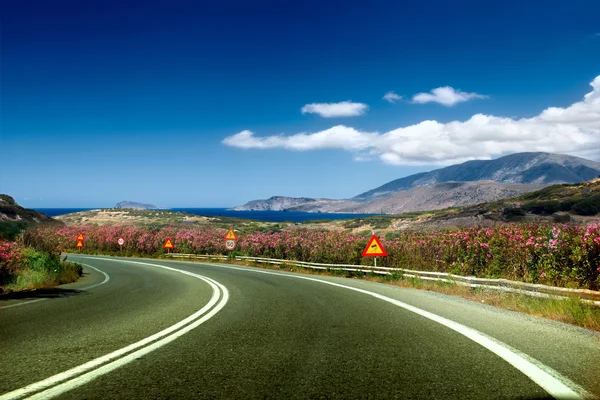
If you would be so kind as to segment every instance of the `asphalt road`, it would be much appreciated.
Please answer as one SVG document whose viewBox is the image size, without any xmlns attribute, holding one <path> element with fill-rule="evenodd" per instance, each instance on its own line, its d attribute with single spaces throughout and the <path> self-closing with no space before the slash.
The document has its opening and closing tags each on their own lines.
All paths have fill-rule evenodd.
<svg viewBox="0 0 600 400">
<path fill-rule="evenodd" d="M 389 398 L 524 399 L 600 395 L 600 335 L 590 331 L 439 294 L 351 279 L 311 276 L 285 272 L 215 264 L 70 255 L 69 259 L 85 263 L 85 276 L 76 283 L 11 298 L 0 298 L 0 400 L 23 398 L 115 399 L 226 398 Z"/>
</svg>

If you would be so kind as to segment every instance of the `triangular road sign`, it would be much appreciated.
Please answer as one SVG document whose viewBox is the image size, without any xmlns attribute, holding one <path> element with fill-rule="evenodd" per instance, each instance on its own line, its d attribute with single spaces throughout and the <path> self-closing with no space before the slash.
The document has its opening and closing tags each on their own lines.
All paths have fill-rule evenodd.
<svg viewBox="0 0 600 400">
<path fill-rule="evenodd" d="M 76 240 L 81 241 L 85 240 L 84 239 L 84 237 L 83 233 L 79 233 L 79 235 L 78 235 Z"/>
<path fill-rule="evenodd" d="M 387 253 L 378 239 L 376 235 L 373 235 L 367 246 L 365 248 L 362 254 L 363 258 L 365 256 L 373 256 L 371 257 L 380 256 L 387 256 Z"/>
<path fill-rule="evenodd" d="M 82 240 L 78 240 L 76 246 L 78 248 L 84 247 L 83 246 L 83 242 Z"/>
<path fill-rule="evenodd" d="M 167 249 L 171 249 L 175 247 L 174 246 L 170 238 L 168 238 L 163 247 L 163 248 Z"/>
<path fill-rule="evenodd" d="M 225 237 L 226 240 L 237 240 L 237 238 L 233 230 L 234 229 L 229 229 Z"/>
</svg>

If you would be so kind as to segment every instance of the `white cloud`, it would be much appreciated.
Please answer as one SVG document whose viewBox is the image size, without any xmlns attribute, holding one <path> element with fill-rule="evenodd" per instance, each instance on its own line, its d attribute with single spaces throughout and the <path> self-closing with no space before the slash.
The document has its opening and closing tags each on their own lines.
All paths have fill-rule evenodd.
<svg viewBox="0 0 600 400">
<path fill-rule="evenodd" d="M 402 96 L 399 95 L 392 91 L 388 92 L 383 96 L 383 99 L 391 103 L 393 103 L 398 100 L 402 99 Z"/>
<path fill-rule="evenodd" d="M 272 136 L 264 138 L 255 137 L 251 131 L 246 130 L 224 139 L 223 143 L 232 147 L 261 149 L 278 148 L 301 151 L 319 149 L 342 149 L 350 151 L 359 150 L 368 148 L 371 141 L 377 138 L 377 134 L 371 134 L 357 131 L 353 128 L 340 125 L 322 131 L 314 133 L 300 133 L 289 136 Z"/>
<path fill-rule="evenodd" d="M 448 86 L 441 87 L 431 90 L 430 93 L 419 93 L 413 96 L 413 102 L 421 104 L 431 102 L 435 102 L 446 106 L 450 106 L 473 99 L 483 99 L 488 98 L 488 96 L 475 93 L 469 93 L 458 90 Z"/>
<path fill-rule="evenodd" d="M 444 123 L 433 120 L 426 120 L 414 125 L 399 128 L 383 133 L 362 131 L 341 124 L 320 132 L 262 137 L 256 137 L 251 131 L 244 131 L 226 138 L 223 143 L 233 147 L 262 149 L 275 148 L 302 151 L 318 149 L 340 149 L 352 152 L 356 161 L 376 157 L 386 164 L 399 165 L 447 165 L 474 159 L 488 159 L 504 154 L 527 151 L 538 151 L 564 153 L 600 160 L 600 75 L 591 82 L 593 90 L 584 96 L 583 100 L 566 107 L 549 107 L 534 117 L 520 119 L 477 114 L 465 121 L 455 121 Z"/>
<path fill-rule="evenodd" d="M 345 101 L 337 103 L 314 103 L 303 106 L 301 110 L 302 114 L 311 113 L 315 113 L 325 118 L 338 117 L 359 116 L 364 114 L 368 109 L 368 105 L 361 103 L 355 103 L 351 101 Z"/>
</svg>

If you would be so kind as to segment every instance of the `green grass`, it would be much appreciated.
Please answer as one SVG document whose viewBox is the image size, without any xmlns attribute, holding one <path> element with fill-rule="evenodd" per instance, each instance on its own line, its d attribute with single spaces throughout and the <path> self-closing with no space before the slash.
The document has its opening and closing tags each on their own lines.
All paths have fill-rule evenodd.
<svg viewBox="0 0 600 400">
<path fill-rule="evenodd" d="M 25 269 L 21 271 L 10 280 L 7 284 L 0 286 L 0 290 L 4 293 L 45 288 L 73 282 L 77 281 L 81 277 L 82 271 L 81 265 L 69 262 L 62 262 L 60 269 L 51 271 L 44 269 L 37 270 L 35 269 Z"/>
<path fill-rule="evenodd" d="M 392 214 L 377 216 L 369 216 L 345 220 L 342 226 L 347 229 L 354 229 L 365 225 L 369 225 L 376 229 L 388 229 L 394 220 L 415 220 L 423 217 L 440 216 L 452 216 L 464 208 L 458 207 L 449 208 L 437 210 L 417 211 L 407 212 L 399 214 Z"/>
<path fill-rule="evenodd" d="M 0 282 L 0 293 L 12 292 L 44 288 L 77 281 L 82 276 L 82 266 L 79 264 L 59 260 L 58 256 L 30 248 L 26 248 L 21 251 L 20 265 L 15 273 L 7 278 L 4 282 Z"/>
<path fill-rule="evenodd" d="M 474 301 L 505 309 L 559 321 L 570 324 L 600 331 L 600 307 L 580 300 L 574 297 L 561 299 L 526 296 L 526 295 L 479 288 L 472 288 L 451 282 L 422 280 L 418 278 L 394 279 L 383 277 L 374 280 L 399 286 L 442 293 L 465 298 Z"/>
</svg>

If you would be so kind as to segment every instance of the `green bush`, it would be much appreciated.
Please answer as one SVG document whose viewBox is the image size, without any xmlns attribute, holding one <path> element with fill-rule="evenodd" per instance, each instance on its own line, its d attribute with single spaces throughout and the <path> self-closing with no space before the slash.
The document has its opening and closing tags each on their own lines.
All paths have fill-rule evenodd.
<svg viewBox="0 0 600 400">
<path fill-rule="evenodd" d="M 586 216 L 596 215 L 596 214 L 600 213 L 600 195 L 596 195 L 579 201 L 573 205 L 572 210 L 575 214 Z"/>
<path fill-rule="evenodd" d="M 557 201 L 552 200 L 552 201 L 531 202 L 525 203 L 522 207 L 522 209 L 531 213 L 539 215 L 550 215 L 556 212 L 561 210 L 560 207 L 560 203 Z"/>
<path fill-rule="evenodd" d="M 503 209 L 502 214 L 502 219 L 506 221 L 517 221 L 521 220 L 526 216 L 526 212 L 523 210 L 519 208 L 511 207 L 507 207 Z"/>
<path fill-rule="evenodd" d="M 21 248 L 19 252 L 18 267 L 12 270 L 8 276 L 3 276 L 0 282 L 0 292 L 7 292 L 27 290 L 43 288 L 76 281 L 81 277 L 83 270 L 82 265 L 70 262 L 61 262 L 58 255 L 36 250 L 33 248 Z"/>
<path fill-rule="evenodd" d="M 385 234 L 385 239 L 388 240 L 396 239 L 400 237 L 401 236 L 400 232 L 389 232 Z"/>
<path fill-rule="evenodd" d="M 24 248 L 21 252 L 21 260 L 25 268 L 37 271 L 57 271 L 57 272 L 61 270 L 61 266 L 58 255 L 52 255 L 46 252 L 38 251 L 32 248 Z"/>
<path fill-rule="evenodd" d="M 571 218 L 570 214 L 560 214 L 556 213 L 552 215 L 553 221 L 556 223 L 560 223 L 562 224 L 570 222 Z"/>
</svg>

